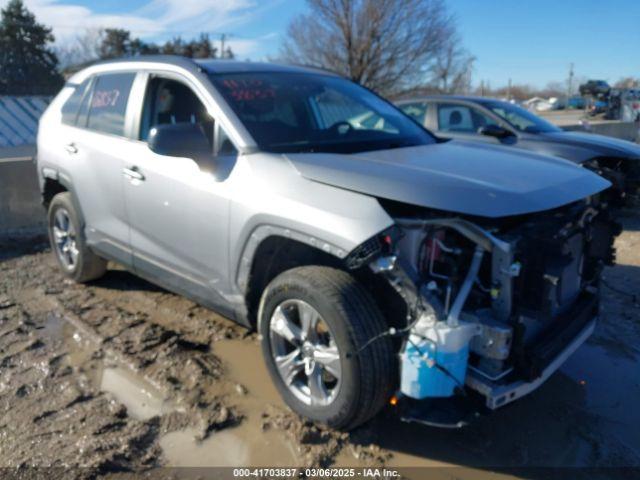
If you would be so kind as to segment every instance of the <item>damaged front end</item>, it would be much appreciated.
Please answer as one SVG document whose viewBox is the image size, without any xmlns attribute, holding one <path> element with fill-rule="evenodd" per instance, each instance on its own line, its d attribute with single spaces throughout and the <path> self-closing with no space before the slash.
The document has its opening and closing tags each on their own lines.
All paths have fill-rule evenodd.
<svg viewBox="0 0 640 480">
<path fill-rule="evenodd" d="M 437 405 L 451 407 L 463 396 L 480 396 L 485 407 L 492 410 L 510 403 L 537 388 L 585 341 L 594 329 L 599 307 L 599 282 L 602 268 L 614 262 L 613 242 L 621 227 L 610 219 L 606 206 L 595 196 L 550 211 L 493 219 L 452 214 L 386 201 L 380 202 L 395 221 L 395 226 L 353 251 L 347 262 L 351 269 L 370 268 L 377 278 L 384 278 L 403 301 L 407 318 L 388 332 L 399 339 L 400 371 L 399 396 L 411 407 L 402 414 L 407 419 L 445 426 L 461 426 L 461 420 L 446 414 L 447 420 L 431 420 L 422 407 Z"/>
<path fill-rule="evenodd" d="M 623 207 L 637 203 L 640 198 L 640 159 L 632 158 L 598 157 L 585 162 L 583 166 L 611 182 L 612 186 L 604 195 L 612 207 L 617 208 Z"/>
</svg>

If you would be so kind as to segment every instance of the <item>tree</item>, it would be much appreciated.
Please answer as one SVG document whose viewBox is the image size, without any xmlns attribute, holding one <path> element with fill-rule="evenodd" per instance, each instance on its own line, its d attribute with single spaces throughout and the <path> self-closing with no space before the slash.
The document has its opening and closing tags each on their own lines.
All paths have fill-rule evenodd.
<svg viewBox="0 0 640 480">
<path fill-rule="evenodd" d="M 181 37 L 177 37 L 165 43 L 161 48 L 163 53 L 167 54 L 180 55 L 192 58 L 216 58 L 218 50 L 212 44 L 207 33 L 202 33 L 199 38 L 189 41 L 184 41 Z"/>
<path fill-rule="evenodd" d="M 192 44 L 191 49 L 193 58 L 215 58 L 217 54 L 217 48 L 213 47 L 208 34 L 202 33 L 198 39 L 191 42 Z"/>
<path fill-rule="evenodd" d="M 131 55 L 131 35 L 129 31 L 124 29 L 119 29 L 109 28 L 104 30 L 100 48 L 100 59 L 107 59 L 123 57 Z"/>
<path fill-rule="evenodd" d="M 538 93 L 532 86 L 524 84 L 514 84 L 510 86 L 504 86 L 494 89 L 492 89 L 489 83 L 484 81 L 480 83 L 480 85 L 473 93 L 476 95 L 516 100 L 521 101 L 528 99 L 534 96 L 538 96 Z"/>
<path fill-rule="evenodd" d="M 73 39 L 66 42 L 62 45 L 58 45 L 55 49 L 57 55 L 59 59 L 60 66 L 64 72 L 70 72 L 77 71 L 79 67 L 94 61 L 100 57 L 100 49 L 104 33 L 103 29 L 93 28 L 88 28 Z"/>
<path fill-rule="evenodd" d="M 161 53 L 165 54 L 185 56 L 191 58 L 216 58 L 218 52 L 217 48 L 213 46 L 208 34 L 203 33 L 196 39 L 185 41 L 179 36 L 167 41 L 162 45 L 145 42 L 139 38 L 132 38 L 131 34 L 128 30 L 118 29 L 104 29 L 99 49 L 99 58 L 104 59 L 155 54 Z M 227 48 L 226 58 L 233 58 L 233 53 L 230 48 Z"/>
<path fill-rule="evenodd" d="M 556 81 L 548 82 L 545 88 L 536 92 L 536 95 L 541 97 L 548 98 L 554 97 L 558 98 L 562 98 L 566 97 L 568 90 L 567 86 L 564 85 L 563 82 Z"/>
<path fill-rule="evenodd" d="M 471 88 L 471 76 L 475 59 L 466 49 L 462 47 L 461 41 L 458 35 L 452 35 L 439 52 L 435 55 L 435 60 L 431 68 L 432 77 L 432 81 L 435 88 L 439 93 L 451 94 L 456 93 L 464 94 L 469 92 Z"/>
<path fill-rule="evenodd" d="M 285 60 L 330 69 L 385 95 L 393 95 L 428 82 L 428 76 L 436 58 L 447 45 L 447 41 L 455 34 L 455 23 L 453 17 L 448 13 L 443 0 L 307 0 L 310 12 L 294 18 L 288 27 L 287 36 L 282 48 L 281 55 Z"/>
<path fill-rule="evenodd" d="M 49 46 L 55 40 L 50 28 L 36 22 L 35 15 L 25 8 L 22 0 L 11 0 L 1 12 L 0 25 L 0 93 L 9 94 L 54 94 L 63 84 L 63 77 L 57 72 L 58 59 L 55 53 Z"/>
<path fill-rule="evenodd" d="M 640 79 L 632 77 L 622 77 L 618 81 L 614 83 L 613 87 L 617 89 L 637 89 L 640 85 Z"/>
<path fill-rule="evenodd" d="M 169 40 L 161 47 L 161 51 L 163 54 L 176 55 L 183 55 L 184 49 L 184 43 L 181 37 L 175 37 L 171 40 Z"/>
<path fill-rule="evenodd" d="M 129 42 L 129 49 L 128 53 L 130 56 L 149 55 L 157 54 L 160 52 L 160 48 L 154 43 L 149 43 L 145 42 L 138 38 L 135 38 Z"/>
</svg>

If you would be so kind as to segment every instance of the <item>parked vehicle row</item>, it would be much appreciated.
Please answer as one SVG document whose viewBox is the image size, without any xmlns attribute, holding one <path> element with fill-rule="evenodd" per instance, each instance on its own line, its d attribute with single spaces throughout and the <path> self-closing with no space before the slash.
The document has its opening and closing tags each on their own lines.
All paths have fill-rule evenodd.
<svg viewBox="0 0 640 480">
<path fill-rule="evenodd" d="M 81 283 L 101 277 L 109 259 L 172 291 L 183 294 L 260 333 L 264 360 L 282 398 L 296 413 L 337 428 L 354 428 L 372 417 L 392 400 L 403 419 L 443 425 L 462 425 L 468 406 L 489 410 L 501 407 L 536 389 L 591 335 L 598 315 L 600 278 L 603 267 L 614 262 L 613 240 L 620 230 L 609 209 L 611 181 L 595 173 L 605 169 L 579 167 L 595 159 L 580 136 L 565 134 L 500 102 L 483 105 L 457 98 L 403 103 L 404 112 L 367 90 L 334 74 L 314 69 L 228 61 L 197 61 L 176 57 L 147 57 L 96 64 L 73 76 L 42 117 L 38 137 L 38 173 L 48 217 L 52 249 L 64 273 Z M 598 160 L 625 149 L 603 143 Z M 569 156 L 573 149 L 582 153 L 571 162 L 537 152 Z M 458 141 L 465 136 L 485 142 Z"/>
<path fill-rule="evenodd" d="M 443 95 L 398 101 L 399 107 L 426 128 L 444 138 L 473 141 L 513 147 L 566 159 L 590 169 L 606 178 L 613 184 L 610 200 L 616 205 L 624 204 L 626 199 L 638 195 L 640 186 L 640 146 L 631 142 L 595 134 L 565 131 L 525 109 L 508 102 L 482 97 L 444 96 Z"/>
</svg>

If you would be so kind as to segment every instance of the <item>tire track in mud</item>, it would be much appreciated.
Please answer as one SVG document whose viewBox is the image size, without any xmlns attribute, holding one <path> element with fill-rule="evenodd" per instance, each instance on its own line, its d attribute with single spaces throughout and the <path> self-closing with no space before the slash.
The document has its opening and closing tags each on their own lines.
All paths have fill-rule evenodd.
<svg viewBox="0 0 640 480">
<path fill-rule="evenodd" d="M 135 291 L 125 296 L 111 297 L 110 293 L 101 288 L 86 289 L 61 301 L 62 310 L 76 313 L 67 317 L 80 326 L 93 325 L 95 335 L 106 348 L 115 346 L 118 351 L 124 352 L 127 358 L 121 361 L 134 365 L 161 390 L 171 392 L 171 397 L 180 405 L 201 405 L 213 391 L 229 406 L 221 408 L 233 412 L 233 426 L 246 420 L 245 410 L 252 409 L 251 416 L 259 418 L 259 433 L 272 431 L 285 432 L 293 446 L 294 465 L 313 465 L 330 466 L 349 441 L 350 435 L 326 429 L 303 420 L 288 410 L 278 400 L 279 405 L 267 405 L 260 399 L 261 391 L 252 392 L 258 401 L 248 402 L 242 398 L 246 393 L 237 394 L 247 388 L 236 379 L 220 377 L 224 371 L 215 355 L 217 341 L 234 340 L 257 343 L 256 335 L 182 298 L 169 293 Z M 153 356 L 148 354 L 148 346 L 167 334 L 171 335 L 159 350 L 161 356 L 173 356 L 172 348 L 175 341 L 189 347 L 184 361 L 176 361 L 175 365 L 196 365 L 201 371 L 181 371 L 182 377 L 178 378 Z M 355 458 L 364 465 L 378 465 L 392 455 L 375 445 L 353 445 L 349 448 Z M 207 352 L 210 345 L 213 350 L 214 365 L 209 368 L 203 367 L 202 358 L 194 358 L 194 352 Z M 217 425 L 207 427 L 196 436 L 204 440 L 212 430 L 218 430 L 228 425 Z M 211 317 L 203 324 L 189 325 L 193 318 Z M 263 381 L 271 382 L 265 369 Z M 165 326 L 173 327 L 178 331 L 166 330 Z"/>
<path fill-rule="evenodd" d="M 157 441 L 169 432 L 187 429 L 200 440 L 228 427 L 242 424 L 248 413 L 257 427 L 257 432 L 287 437 L 293 465 L 330 465 L 349 440 L 349 435 L 324 429 L 302 420 L 281 405 L 264 404 L 258 391 L 249 392 L 237 379 L 230 379 L 215 352 L 217 342 L 238 339 L 255 344 L 256 335 L 183 298 L 161 290 L 121 270 L 111 270 L 104 279 L 87 285 L 76 285 L 59 274 L 50 255 L 28 245 L 16 247 L 27 251 L 0 264 L 0 292 L 9 294 L 13 305 L 18 311 L 30 310 L 39 316 L 38 324 L 26 327 L 27 335 L 37 335 L 42 346 L 42 359 L 50 358 L 68 379 L 63 385 L 56 385 L 57 377 L 54 372 L 46 385 L 44 397 L 54 396 L 56 388 L 75 389 L 75 395 L 53 409 L 37 409 L 32 402 L 12 414 L 17 425 L 26 414 L 36 419 L 32 427 L 42 439 L 65 435 L 69 444 L 77 444 L 83 438 L 110 439 L 96 444 L 80 444 L 74 455 L 63 450 L 54 457 L 30 457 L 28 450 L 17 450 L 2 461 L 14 465 L 24 462 L 46 466 L 61 461 L 69 465 L 81 464 L 102 470 L 113 468 L 136 469 L 160 465 L 164 460 Z M 164 395 L 174 407 L 170 412 L 148 419 L 132 419 L 122 404 L 101 390 L 96 378 L 109 366 L 128 369 L 143 378 Z M 351 447 L 365 464 L 378 464 L 389 455 L 374 445 Z M 84 436 L 74 429 L 67 430 L 56 427 L 61 420 L 82 425 L 93 423 L 93 408 L 96 415 L 109 420 L 96 422 Z M 42 380 L 26 379 L 16 388 L 25 393 L 34 390 L 33 384 Z M 135 427 L 139 433 L 135 441 L 138 451 L 127 440 L 126 431 Z M 7 345 L 4 334 L 11 335 L 0 326 L 0 344 Z M 12 311 L 8 323 L 20 322 L 19 316 Z M 73 411 L 64 417 L 56 412 L 62 407 Z M 72 331 L 63 333 L 62 322 L 68 323 Z M 105 413 L 99 402 L 104 402 L 113 412 Z M 12 357 L 0 356 L 0 362 L 10 362 Z M 13 436 L 12 441 L 17 444 L 22 441 Z M 35 360 L 28 355 L 22 362 Z"/>
<path fill-rule="evenodd" d="M 0 324 L 5 334 L 0 351 L 0 403 L 1 431 L 0 438 L 3 466 L 25 467 L 50 465 L 60 467 L 80 465 L 99 471 L 117 464 L 126 468 L 132 465 L 153 465 L 158 454 L 157 448 L 145 440 L 158 429 L 157 421 L 144 423 L 129 421 L 123 408 L 95 389 L 65 361 L 66 355 L 61 335 L 62 324 L 53 320 L 45 310 L 51 306 L 49 300 L 27 290 L 20 293 L 26 295 L 32 293 L 38 308 L 31 308 L 17 300 L 0 315 Z M 8 352 L 4 347 L 8 338 L 14 339 L 16 344 L 22 343 L 24 347 Z M 83 475 L 77 470 L 75 475 Z"/>
<path fill-rule="evenodd" d="M 56 465 L 81 465 L 101 471 L 116 467 L 124 470 L 159 465 L 162 461 L 157 439 L 164 433 L 191 425 L 203 437 L 240 420 L 235 412 L 225 406 L 213 390 L 204 388 L 208 384 L 219 381 L 222 375 L 220 362 L 209 350 L 208 344 L 190 340 L 186 336 L 148 321 L 146 312 L 132 313 L 95 295 L 96 286 L 77 286 L 65 281 L 55 270 L 48 255 L 36 254 L 10 259 L 1 264 L 0 274 L 0 404 L 4 413 L 0 438 L 3 466 Z M 106 366 L 113 364 L 125 366 L 152 383 L 177 407 L 168 414 L 140 420 L 130 417 L 122 404 L 100 390 L 94 379 Z M 80 361 L 69 361 L 73 350 L 83 350 Z M 48 439 L 47 448 L 32 452 L 34 442 L 41 443 Z M 71 326 L 72 332 L 66 332 L 62 316 Z M 21 432 L 25 422 L 29 427 L 25 436 Z M 60 449 L 58 443 L 72 446 Z"/>
</svg>

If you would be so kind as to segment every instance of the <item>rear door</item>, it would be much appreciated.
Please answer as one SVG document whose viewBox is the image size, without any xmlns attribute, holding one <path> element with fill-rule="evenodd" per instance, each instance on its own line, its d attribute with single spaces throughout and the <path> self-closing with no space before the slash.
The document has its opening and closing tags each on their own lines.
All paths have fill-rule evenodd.
<svg viewBox="0 0 640 480">
<path fill-rule="evenodd" d="M 134 72 L 116 72 L 95 75 L 88 79 L 76 110 L 70 102 L 62 108 L 63 122 L 68 126 L 61 139 L 68 159 L 68 169 L 72 177 L 73 188 L 80 205 L 85 222 L 85 233 L 89 244 L 101 252 L 126 265 L 132 264 L 129 246 L 129 230 L 126 213 L 122 177 L 123 154 L 129 141 L 125 136 L 125 124 L 131 89 L 135 76 Z"/>
</svg>

